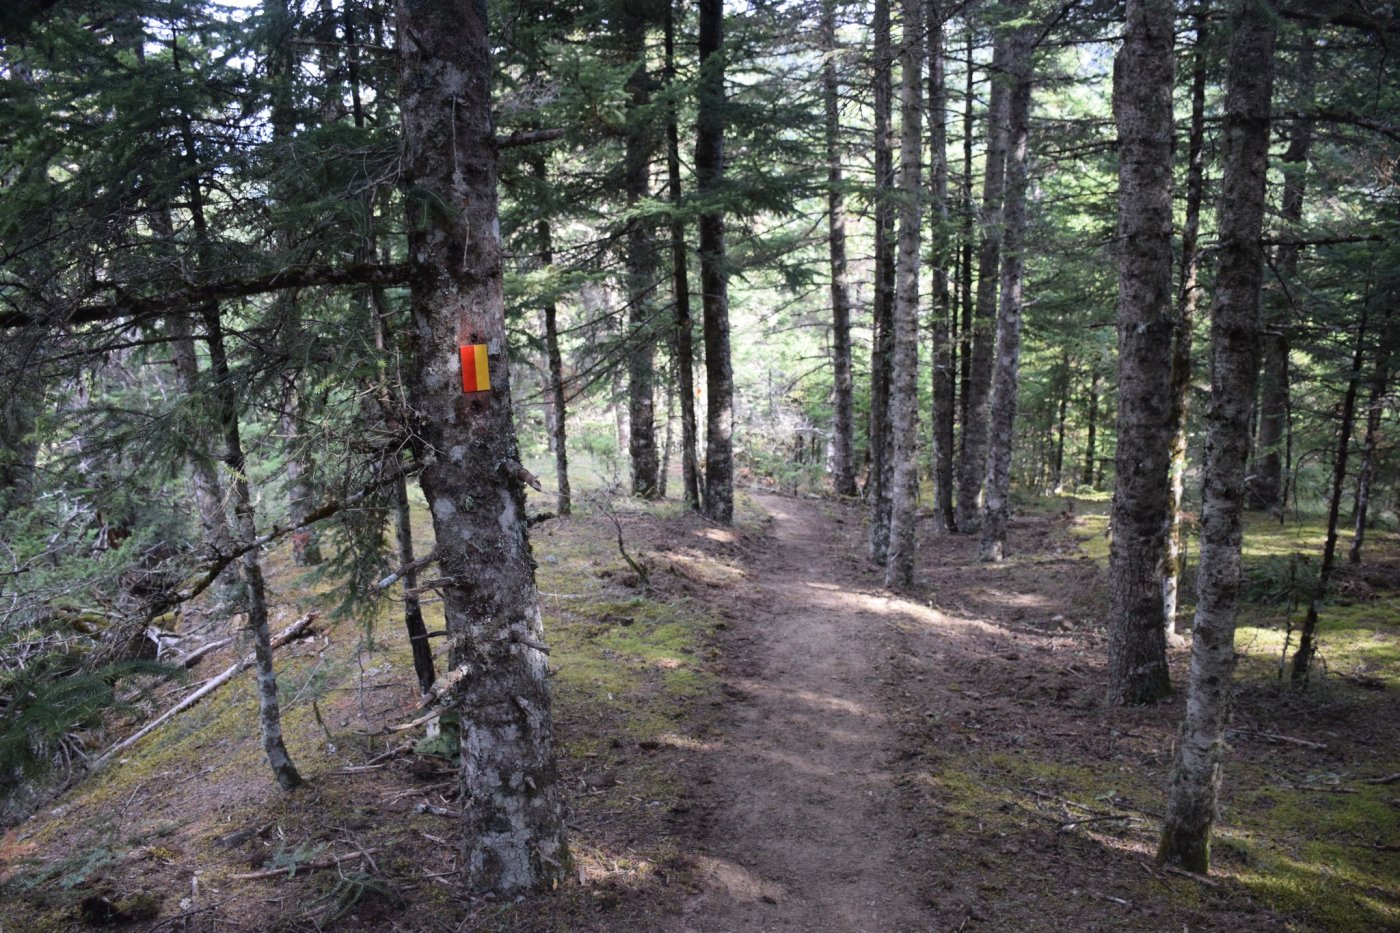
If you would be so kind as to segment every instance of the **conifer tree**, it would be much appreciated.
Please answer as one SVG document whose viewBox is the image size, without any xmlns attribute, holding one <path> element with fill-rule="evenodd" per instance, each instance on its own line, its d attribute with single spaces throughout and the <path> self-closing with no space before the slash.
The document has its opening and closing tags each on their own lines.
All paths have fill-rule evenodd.
<svg viewBox="0 0 1400 933">
<path fill-rule="evenodd" d="M 991 86 L 987 111 L 986 148 L 977 263 L 977 286 L 975 306 L 971 323 L 971 344 L 967 355 L 969 366 L 963 397 L 965 406 L 958 473 L 957 529 L 966 534 L 977 528 L 977 517 L 985 478 L 995 337 L 994 322 L 996 315 L 1000 260 L 1010 84 L 1007 73 L 1010 37 L 1004 34 L 997 36 L 989 76 Z"/>
<path fill-rule="evenodd" d="M 901 73 L 901 117 L 897 268 L 895 305 L 892 321 L 888 419 L 890 466 L 888 542 L 883 549 L 886 555 L 885 585 L 905 588 L 913 583 L 916 536 L 916 510 L 918 491 L 918 379 L 920 234 L 922 225 L 921 154 L 923 144 L 922 123 L 923 32 L 926 26 L 921 0 L 902 0 L 903 33 L 899 53 Z"/>
<path fill-rule="evenodd" d="M 1029 139 L 1033 67 L 1032 60 L 1035 24 L 1033 20 L 1016 28 L 1009 41 L 1006 67 L 1011 86 L 1008 100 L 1003 239 L 1001 250 L 1000 301 L 996 333 L 987 451 L 986 497 L 980 524 L 979 554 L 982 560 L 999 561 L 1004 557 L 1009 509 L 1011 470 L 1019 379 L 1029 177 Z"/>
<path fill-rule="evenodd" d="M 1171 282 L 1171 172 L 1174 9 L 1168 0 L 1144 0 L 1130 4 L 1123 46 L 1115 65 L 1114 110 L 1119 132 L 1118 438 L 1111 523 L 1109 633 L 1109 701 L 1129 704 L 1152 703 L 1169 692 L 1161 585 L 1170 484 L 1169 470 L 1172 429 L 1171 356 L 1162 349 L 1170 346 L 1175 327 Z"/>
<path fill-rule="evenodd" d="M 727 262 L 724 235 L 724 219 L 720 198 L 724 172 L 725 95 L 725 55 L 723 43 L 723 6 L 721 0 L 699 0 L 699 77 L 695 162 L 698 195 L 705 201 L 699 220 L 699 246 L 707 399 L 705 477 L 702 512 L 711 519 L 727 524 L 733 519 L 733 378 L 730 344 Z"/>
<path fill-rule="evenodd" d="M 1209 848 L 1225 747 L 1224 726 L 1235 657 L 1235 624 L 1239 601 L 1241 531 L 1250 413 L 1257 385 L 1259 353 L 1259 296 L 1263 256 L 1260 242 L 1263 222 L 1275 35 L 1274 10 L 1255 0 L 1242 0 L 1233 10 L 1224 131 L 1224 170 L 1218 222 L 1221 257 L 1212 305 L 1211 345 L 1212 363 L 1211 397 L 1207 413 L 1207 445 L 1203 479 L 1199 578 L 1186 711 L 1171 777 L 1167 810 L 1158 853 L 1159 861 L 1203 873 L 1209 869 Z"/>
</svg>

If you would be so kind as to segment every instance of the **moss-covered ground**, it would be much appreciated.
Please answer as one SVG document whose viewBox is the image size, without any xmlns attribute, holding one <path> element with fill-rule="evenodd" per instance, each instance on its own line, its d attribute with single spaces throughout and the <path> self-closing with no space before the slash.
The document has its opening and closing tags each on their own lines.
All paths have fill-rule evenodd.
<svg viewBox="0 0 1400 933">
<path fill-rule="evenodd" d="M 388 734 L 384 729 L 416 718 L 417 692 L 396 598 L 386 598 L 356 619 L 335 620 L 324 606 L 343 596 L 290 564 L 287 546 L 267 554 L 269 583 L 277 608 L 274 631 L 315 606 L 323 608 L 313 636 L 277 652 L 287 746 L 309 786 L 287 794 L 278 790 L 260 752 L 254 684 L 248 672 L 187 711 L 6 834 L 0 847 L 0 930 L 74 930 L 88 925 L 94 897 L 123 910 L 135 905 L 187 929 L 342 929 L 577 928 L 577 920 L 645 895 L 662 905 L 673 876 L 684 869 L 669 827 L 686 811 L 684 761 L 703 731 L 715 680 L 709 669 L 709 641 L 717 620 L 675 583 L 689 578 L 729 587 L 743 576 L 721 547 L 710 547 L 675 502 L 650 505 L 616 499 L 585 479 L 572 518 L 547 520 L 532 531 L 553 679 L 556 737 L 576 878 L 545 910 L 464 898 L 452 885 L 457 839 L 455 822 L 423 807 L 456 808 L 451 761 L 414 753 L 362 770 L 376 756 L 409 740 L 430 751 L 422 729 Z M 247 650 L 241 642 L 200 663 L 188 683 L 151 685 L 146 708 L 162 710 Z M 644 587 L 620 555 L 609 511 L 618 515 L 630 554 L 652 570 L 653 586 Z M 420 549 L 431 542 L 426 511 L 414 490 L 414 514 Z M 443 628 L 441 606 L 429 599 L 424 608 L 430 632 Z M 237 879 L 264 866 L 284 867 L 291 877 Z M 296 872 L 296 867 L 348 855 L 338 869 Z M 697 542 L 669 554 L 665 543 L 679 537 Z M 553 503 L 533 493 L 532 510 L 552 509 Z M 132 727 L 114 720 L 112 737 Z"/>
<path fill-rule="evenodd" d="M 430 754 L 423 730 L 385 732 L 418 716 L 410 656 L 392 597 L 355 619 L 320 618 L 314 635 L 277 653 L 288 746 L 310 785 L 289 795 L 277 790 L 261 757 L 251 676 L 245 674 L 40 810 L 0 839 L 0 929 L 45 931 L 85 928 L 84 905 L 165 929 L 568 930 L 671 929 L 694 880 L 696 783 L 715 749 L 726 665 L 724 627 L 742 627 L 744 589 L 763 538 L 764 511 L 741 499 L 736 529 L 715 528 L 670 503 L 640 504 L 584 482 L 573 518 L 545 521 L 532 531 L 552 668 L 561 783 L 568 801 L 574 877 L 550 897 L 505 903 L 466 897 L 452 884 L 457 854 L 453 763 Z M 1394 697 L 1400 686 L 1400 538 L 1374 533 L 1359 567 L 1343 567 L 1320 611 L 1320 663 L 1306 690 L 1281 682 L 1278 670 L 1306 606 L 1324 529 L 1315 517 L 1283 524 L 1252 515 L 1245 540 L 1245 600 L 1238 631 L 1239 663 L 1211 876 L 1205 880 L 1160 870 L 1153 858 L 1186 676 L 1187 648 L 1172 651 L 1175 696 L 1152 709 L 1108 709 L 1101 701 L 1108 498 L 1083 496 L 1026 502 L 1012 527 L 1012 558 L 993 568 L 975 561 L 975 540 L 925 535 L 917 599 L 878 600 L 891 623 L 888 668 L 869 675 L 884 684 L 901 741 L 894 770 L 909 821 L 908 857 L 927 873 L 926 903 L 937 917 L 1014 929 L 1261 929 L 1355 931 L 1400 928 L 1400 723 Z M 267 556 L 280 626 L 339 594 L 291 566 L 282 547 Z M 857 569 L 863 552 L 856 509 L 803 499 L 791 506 L 820 511 Z M 198 666 L 187 683 L 151 684 L 145 705 L 159 711 L 247 650 L 239 643 Z M 853 576 L 829 583 L 865 606 L 872 597 Z M 614 517 L 646 581 L 619 554 Z M 421 751 L 367 765 L 406 742 Z M 268 866 L 286 869 L 277 878 L 236 878 Z M 427 602 L 429 629 L 442 628 L 441 606 Z M 425 513 L 416 503 L 420 548 L 429 543 Z M 1181 622 L 1189 626 L 1192 579 L 1187 575 Z M 307 869 L 339 855 L 338 869 Z M 135 725 L 114 719 L 113 736 Z M 554 505 L 535 495 L 534 512 Z"/>
<path fill-rule="evenodd" d="M 1088 871 L 1104 850 L 1138 860 L 1142 876 L 1129 884 L 1107 871 L 1091 897 L 1125 902 L 1125 922 L 1152 923 L 1154 903 L 1189 908 L 1208 926 L 1214 917 L 1261 913 L 1259 927 L 1362 932 L 1400 928 L 1400 727 L 1395 693 L 1400 686 L 1400 547 L 1394 534 L 1371 533 L 1359 567 L 1345 565 L 1347 533 L 1341 539 L 1338 577 L 1319 609 L 1319 663 L 1306 689 L 1289 684 L 1281 666 L 1293 649 L 1314 584 L 1326 530 L 1324 519 L 1312 516 L 1281 523 L 1266 515 L 1249 515 L 1244 546 L 1244 599 L 1237 631 L 1238 668 L 1210 881 L 1165 873 L 1152 865 L 1175 732 L 1181 714 L 1190 648 L 1173 651 L 1173 676 L 1178 694 L 1156 709 L 1103 711 L 1098 699 L 1102 611 L 1109 542 L 1106 499 L 1076 497 L 1030 502 L 1028 514 L 1057 520 L 1100 573 L 1097 583 L 1061 597 L 1053 607 L 1076 648 L 1090 647 L 1088 662 L 1054 644 L 1055 654 L 1073 661 L 1048 668 L 1044 693 L 1017 702 L 1036 725 L 1010 715 L 997 725 L 997 704 L 968 704 L 967 719 L 982 717 L 975 733 L 948 727 L 915 730 L 925 768 L 914 778 L 920 798 L 937 802 L 939 832 L 973 834 L 994 854 L 1005 841 L 1042 837 L 1038 849 L 1052 848 Z M 988 890 L 1014 889 L 1015 859 L 991 859 L 974 866 Z M 1187 573 L 1179 622 L 1189 632 L 1195 577 Z M 1064 712 L 1043 714 L 1046 699 Z M 971 745 L 959 733 L 977 737 Z"/>
</svg>

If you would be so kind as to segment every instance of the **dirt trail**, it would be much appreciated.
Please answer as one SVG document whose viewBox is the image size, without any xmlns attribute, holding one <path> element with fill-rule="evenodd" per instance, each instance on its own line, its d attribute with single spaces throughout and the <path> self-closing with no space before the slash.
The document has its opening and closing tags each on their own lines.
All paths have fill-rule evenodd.
<svg viewBox="0 0 1400 933">
<path fill-rule="evenodd" d="M 685 905 L 681 928 L 690 931 L 771 930 L 889 930 L 930 928 L 930 918 L 905 859 L 910 834 L 887 763 L 894 760 L 899 735 L 883 707 L 879 668 L 888 654 L 889 622 L 881 613 L 885 599 L 870 592 L 871 572 L 852 559 L 848 536 L 862 533 L 813 503 L 762 495 L 757 499 L 774 519 L 768 549 L 751 563 L 729 645 L 736 665 L 726 678 L 732 717 L 721 746 L 706 758 L 707 782 L 699 793 L 706 809 L 700 865 L 704 889 Z"/>
</svg>

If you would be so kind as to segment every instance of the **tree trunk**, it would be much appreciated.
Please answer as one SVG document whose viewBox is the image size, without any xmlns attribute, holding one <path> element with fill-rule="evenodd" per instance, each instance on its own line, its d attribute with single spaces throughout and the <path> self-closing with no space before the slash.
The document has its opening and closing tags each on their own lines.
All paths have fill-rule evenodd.
<svg viewBox="0 0 1400 933">
<path fill-rule="evenodd" d="M 286 459 L 284 470 L 289 522 L 299 526 L 315 504 L 313 481 L 315 467 L 308 444 L 301 439 L 302 429 L 300 389 L 298 384 L 300 373 L 292 368 L 284 373 L 283 404 L 279 422 Z M 318 531 L 313 525 L 306 525 L 292 535 L 293 562 L 299 567 L 318 566 L 323 560 Z M 289 338 L 295 343 L 303 340 L 295 296 L 288 294 L 277 299 Z"/>
<path fill-rule="evenodd" d="M 687 507 L 698 510 L 701 506 L 699 485 L 698 432 L 695 405 L 693 329 L 688 281 L 688 263 L 685 238 L 685 224 L 681 214 L 682 198 L 678 123 L 674 94 L 668 95 L 667 156 L 669 195 L 673 210 L 670 226 L 673 278 L 675 353 L 681 413 L 683 498 Z M 668 89 L 673 87 L 675 80 L 674 45 L 675 33 L 673 4 L 668 0 L 665 15 L 665 70 Z"/>
<path fill-rule="evenodd" d="M 274 315 L 277 319 L 287 366 L 283 373 L 283 400 L 278 422 L 285 462 L 284 472 L 289 522 L 298 526 L 314 504 L 314 465 L 308 444 L 301 441 L 302 427 L 299 370 L 295 363 L 302 353 L 305 342 L 295 290 L 278 292 L 274 299 Z M 293 76 L 298 66 L 296 51 L 298 9 L 295 13 L 286 0 L 268 0 L 265 6 L 270 26 L 266 35 L 271 104 L 270 122 L 273 143 L 284 151 L 290 150 L 297 122 L 297 114 L 293 94 Z M 292 534 L 292 556 L 296 566 L 317 566 L 322 560 L 318 530 L 311 524 Z M 288 252 L 292 238 L 291 231 L 282 224 L 272 231 L 276 249 Z M 320 45 L 320 63 L 325 80 L 331 81 L 328 47 Z M 326 103 L 333 96 L 338 105 L 339 94 L 322 97 L 322 120 L 334 121 L 334 115 L 325 110 Z"/>
<path fill-rule="evenodd" d="M 189 456 L 190 484 L 201 527 L 203 545 L 214 554 L 232 553 L 234 542 L 225 502 L 223 487 L 213 458 L 196 442 Z M 175 314 L 169 320 L 174 368 L 183 391 L 193 399 L 205 390 L 200 384 L 198 356 L 186 314 Z M 237 591 L 235 574 L 220 573 L 214 589 L 216 600 L 221 604 L 229 601 Z M 168 233 L 157 229 L 164 236 Z M 173 236 L 173 228 L 167 232 Z"/>
<path fill-rule="evenodd" d="M 412 522 L 406 480 L 401 475 L 394 484 L 397 541 L 401 566 L 407 568 L 402 579 L 405 630 L 409 638 L 416 677 L 423 693 L 429 693 L 436 679 L 434 661 L 425 621 L 417 593 L 418 577 L 417 570 L 413 568 L 415 557 L 412 535 Z"/>
<path fill-rule="evenodd" d="M 399 475 L 393 483 L 396 540 L 398 545 L 400 566 L 407 568 L 402 577 L 404 622 L 411 649 L 415 673 L 422 691 L 426 694 L 436 680 L 434 661 L 420 601 L 416 592 L 418 575 L 413 565 L 415 560 L 411 513 L 405 476 Z M 388 314 L 382 290 L 377 287 L 370 292 L 375 348 L 383 361 L 389 344 L 387 329 Z M 401 427 L 400 416 L 391 397 L 385 364 L 381 363 L 378 403 L 390 431 Z M 372 257 L 378 250 L 372 233 L 365 254 Z M 394 470 L 401 470 L 401 459 L 395 455 L 390 462 Z"/>
<path fill-rule="evenodd" d="M 1200 255 L 1198 245 L 1199 225 L 1204 187 L 1204 107 L 1207 70 L 1206 51 L 1207 19 L 1199 8 L 1195 15 L 1195 40 L 1192 58 L 1191 119 L 1188 143 L 1188 171 L 1184 225 L 1182 231 L 1181 279 L 1172 346 L 1171 399 L 1172 404 L 1167 527 L 1162 584 L 1163 631 L 1167 638 L 1175 637 L 1179 582 L 1183 571 L 1182 514 L 1187 458 L 1187 435 L 1192 367 L 1192 342 L 1199 291 L 1198 278 Z"/>
<path fill-rule="evenodd" d="M 836 495 L 852 497 L 858 493 L 855 479 L 852 359 L 850 327 L 850 303 L 847 275 L 846 236 L 846 215 L 842 175 L 839 100 L 839 87 L 836 68 L 835 0 L 824 0 L 822 11 L 822 30 L 825 59 L 823 69 L 823 90 L 828 191 L 828 240 L 831 283 L 833 390 L 832 473 Z"/>
<path fill-rule="evenodd" d="M 913 581 L 917 525 L 918 472 L 918 391 L 919 289 L 921 214 L 922 84 L 923 46 L 923 0 L 902 0 L 903 40 L 900 47 L 901 87 L 900 187 L 896 301 L 893 322 L 889 414 L 891 465 L 889 540 L 886 550 L 885 585 L 891 587 L 909 587 Z"/>
<path fill-rule="evenodd" d="M 935 486 L 934 515 L 937 529 L 946 533 L 954 528 L 953 500 L 955 377 L 955 365 L 949 327 L 951 304 L 949 268 L 954 259 L 952 241 L 948 229 L 947 98 L 942 11 L 938 0 L 929 0 L 927 5 L 928 57 L 928 96 L 933 262 L 932 347 L 933 385 L 931 468 Z"/>
<path fill-rule="evenodd" d="M 1385 397 L 1388 390 L 1392 351 L 1388 306 L 1380 338 L 1379 356 L 1374 369 L 1369 394 L 1367 424 L 1357 482 L 1354 512 L 1354 530 L 1348 558 L 1350 564 L 1359 564 L 1366 530 L 1380 428 L 1385 406 Z"/>
<path fill-rule="evenodd" d="M 724 105 L 723 0 L 699 0 L 699 51 L 700 65 L 695 166 L 698 191 L 707 203 L 698 220 L 699 232 L 707 398 L 706 427 L 706 462 L 703 513 L 712 520 L 729 525 L 733 516 L 733 381 L 729 330 L 726 258 L 723 215 L 715 200 L 723 172 Z"/>
<path fill-rule="evenodd" d="M 1240 587 L 1240 558 L 1249 419 L 1257 382 L 1259 354 L 1259 295 L 1262 267 L 1261 239 L 1267 163 L 1274 38 L 1273 10 L 1254 0 L 1241 0 L 1234 11 L 1223 132 L 1224 168 L 1218 220 L 1219 261 L 1212 312 L 1212 386 L 1208 409 L 1197 600 L 1187 707 L 1170 782 L 1168 806 L 1158 854 L 1159 861 L 1203 873 L 1208 870 L 1210 830 L 1214 820 L 1225 744 L 1224 727 L 1235 654 L 1234 638 Z"/>
<path fill-rule="evenodd" d="M 626 84 L 628 96 L 626 122 L 623 186 L 629 214 L 625 235 L 628 318 L 628 436 L 632 495 L 651 500 L 657 496 L 658 455 L 655 432 L 653 307 L 652 298 L 655 287 L 655 252 L 651 219 L 640 215 L 641 206 L 649 197 L 650 164 L 654 146 L 651 118 L 651 78 L 646 68 L 646 18 L 624 3 L 621 8 L 621 28 L 624 54 L 636 65 Z"/>
<path fill-rule="evenodd" d="M 1062 354 L 1058 393 L 1059 391 L 1055 449 L 1052 473 L 1052 491 L 1057 494 L 1062 491 L 1066 429 L 1071 375 L 1069 354 L 1067 348 Z"/>
<path fill-rule="evenodd" d="M 667 381 L 665 388 L 666 406 L 665 411 L 663 440 L 660 446 L 660 464 L 657 488 L 657 498 L 666 500 L 671 458 L 671 452 L 673 440 L 673 427 L 675 400 L 675 385 L 674 372 Z"/>
<path fill-rule="evenodd" d="M 36 492 L 35 483 L 39 446 L 36 430 L 39 406 L 42 399 L 42 391 L 33 379 L 17 379 L 0 389 L 0 461 L 0 509 L 14 511 L 31 506 Z M 6 360 L 6 369 L 18 373 L 23 371 L 17 353 L 16 358 Z M 196 496 L 197 505 L 202 508 L 202 502 Z M 213 544 L 207 534 L 205 543 Z"/>
<path fill-rule="evenodd" d="M 246 596 L 249 629 L 253 637 L 259 704 L 259 725 L 264 752 L 280 786 L 287 791 L 304 783 L 285 747 L 281 733 L 280 712 L 268 620 L 265 587 L 258 548 L 248 547 L 240 557 Z M 206 304 L 200 308 L 209 352 L 216 416 L 224 441 L 224 460 L 232 478 L 234 546 L 242 548 L 257 538 L 255 510 L 247 476 L 247 465 L 241 442 L 238 400 L 227 357 L 218 304 Z M 182 115 L 181 132 L 184 158 L 190 173 L 186 185 L 200 273 L 211 266 L 209 237 L 192 124 L 187 115 Z"/>
<path fill-rule="evenodd" d="M 1019 27 L 1011 38 L 1005 67 L 1012 84 L 1008 105 L 1003 238 L 1001 264 L 1001 293 L 997 327 L 993 384 L 990 398 L 985 506 L 980 526 L 979 557 L 986 562 L 1003 560 L 1009 509 L 1010 478 L 1018 395 L 1025 242 L 1027 226 L 1028 146 L 1031 100 L 1032 59 L 1035 25 Z"/>
<path fill-rule="evenodd" d="M 282 735 L 275 669 L 273 663 L 265 588 L 258 547 L 246 549 L 240 559 L 247 595 L 248 626 L 253 636 L 259 706 L 259 722 L 263 748 L 278 783 L 286 791 L 304 784 L 286 749 Z M 225 443 L 224 458 L 232 480 L 234 523 L 238 547 L 255 540 L 257 533 L 253 502 L 247 478 L 247 466 L 241 442 L 237 399 L 228 364 L 218 306 L 210 305 L 202 309 L 214 383 L 215 404 Z"/>
<path fill-rule="evenodd" d="M 559 516 L 569 516 L 572 510 L 567 451 L 567 409 L 557 317 L 557 304 L 552 297 L 545 304 L 543 310 L 545 344 L 548 373 L 548 390 L 551 400 L 552 418 L 549 425 L 556 468 L 556 511 Z M 541 218 L 537 223 L 536 230 L 539 243 L 541 265 L 546 268 L 553 265 L 552 238 L 552 226 L 549 218 Z M 546 182 L 546 165 L 542 156 L 534 160 L 533 168 L 542 185 Z"/>
<path fill-rule="evenodd" d="M 969 534 L 976 526 L 980 496 L 986 475 L 990 391 L 992 378 L 1001 240 L 1010 84 L 1007 75 L 1010 37 L 1002 34 L 996 41 L 990 72 L 991 88 L 987 113 L 987 146 L 981 214 L 981 235 L 978 260 L 978 277 L 969 376 L 964 396 L 967 407 L 963 428 L 956 521 L 959 531 Z"/>
<path fill-rule="evenodd" d="M 1277 247 L 1273 265 L 1279 280 L 1275 288 L 1267 290 L 1272 297 L 1265 329 L 1255 473 L 1250 489 L 1252 506 L 1281 514 L 1284 503 L 1284 451 L 1288 420 L 1290 385 L 1289 356 L 1299 245 L 1295 242 L 1302 217 L 1308 157 L 1311 146 L 1313 123 L 1311 119 L 1295 119 L 1289 129 L 1289 144 L 1280 160 L 1284 183 L 1279 214 L 1284 242 Z M 1295 108 L 1303 113 L 1313 107 L 1315 31 L 1306 29 L 1297 62 L 1299 89 Z"/>
<path fill-rule="evenodd" d="M 894 182 L 892 143 L 892 65 L 890 0 L 875 0 L 873 16 L 874 194 L 874 301 L 873 305 L 869 443 L 870 467 L 866 488 L 871 515 L 869 553 L 872 561 L 883 566 L 887 563 L 890 536 L 891 476 L 890 386 L 894 336 L 895 274 L 892 191 Z"/>
<path fill-rule="evenodd" d="M 460 865 L 467 890 L 503 894 L 548 888 L 567 876 L 569 858 L 564 840 L 564 812 L 554 762 L 550 690 L 510 398 L 497 211 L 494 130 L 491 114 L 491 67 L 485 5 L 465 0 L 426 3 L 402 0 L 397 4 L 404 195 L 410 201 L 408 237 L 414 361 L 408 385 L 416 457 L 425 465 L 420 480 L 433 518 L 451 652 L 450 669 L 436 685 L 440 699 L 460 714 L 464 853 Z M 490 390 L 467 392 L 458 360 L 474 346 L 486 348 Z"/>
<path fill-rule="evenodd" d="M 974 62 L 975 32 L 969 25 L 964 67 L 965 71 L 962 150 L 960 276 L 959 280 L 960 332 L 958 352 L 959 360 L 958 422 L 960 426 L 958 460 L 959 465 L 965 453 L 967 435 L 969 390 L 971 379 L 971 353 L 973 330 L 973 249 L 975 226 L 972 173 L 974 118 Z M 952 530 L 958 531 L 955 512 Z"/>
<path fill-rule="evenodd" d="M 1114 109 L 1119 139 L 1118 238 L 1119 261 L 1118 328 L 1118 403 L 1115 489 L 1111 511 L 1108 628 L 1108 702 L 1134 705 L 1154 702 L 1170 693 L 1162 603 L 1162 572 L 1169 493 L 1172 357 L 1162 349 L 1169 346 L 1175 329 L 1172 295 L 1172 267 L 1173 7 L 1170 0 L 1129 0 L 1123 45 L 1115 62 Z"/>
<path fill-rule="evenodd" d="M 1358 327 L 1351 371 L 1343 399 L 1334 464 L 1325 543 L 1316 588 L 1308 606 L 1298 645 L 1291 663 L 1291 679 L 1294 684 L 1306 683 L 1310 675 L 1312 660 L 1316 652 L 1316 630 L 1319 619 L 1318 606 L 1326 597 L 1335 564 L 1340 509 L 1349 458 L 1349 453 L 1355 418 L 1355 408 L 1361 380 L 1367 329 L 1367 301 L 1363 300 L 1361 316 Z"/>
<path fill-rule="evenodd" d="M 1097 367 L 1097 360 L 1090 363 L 1090 382 L 1088 390 L 1087 411 L 1087 435 L 1081 480 L 1083 486 L 1093 488 L 1095 483 L 1095 470 L 1097 459 L 1096 435 L 1099 410 L 1099 394 L 1100 374 Z"/>
</svg>

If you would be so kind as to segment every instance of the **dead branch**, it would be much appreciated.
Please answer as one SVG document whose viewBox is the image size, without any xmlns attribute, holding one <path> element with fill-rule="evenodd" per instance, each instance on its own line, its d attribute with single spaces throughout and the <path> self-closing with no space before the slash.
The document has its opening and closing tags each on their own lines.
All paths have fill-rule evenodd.
<svg viewBox="0 0 1400 933">
<path fill-rule="evenodd" d="M 563 137 L 567 130 L 560 128 L 553 128 L 528 131 L 516 131 L 507 136 L 496 138 L 496 145 L 499 150 L 553 141 Z"/>
<path fill-rule="evenodd" d="M 1239 729 L 1231 729 L 1235 734 L 1253 736 L 1261 738 L 1278 743 L 1285 743 L 1318 750 L 1324 750 L 1328 747 L 1324 744 L 1275 733 L 1262 731 Z"/>
<path fill-rule="evenodd" d="M 86 323 L 178 312 L 210 302 L 299 288 L 345 285 L 397 285 L 407 283 L 409 276 L 409 265 L 352 264 L 341 267 L 312 267 L 283 269 L 263 276 L 195 285 L 149 297 L 124 296 L 117 288 L 117 298 L 107 303 L 75 305 L 58 313 L 48 314 L 10 311 L 0 315 L 0 328 Z"/>
<path fill-rule="evenodd" d="M 130 747 L 170 719 L 192 706 L 231 680 L 254 663 L 254 654 L 250 652 L 245 657 L 226 668 L 223 672 L 207 681 L 187 697 L 127 738 L 115 744 L 95 760 L 89 768 L 93 771 L 101 770 L 116 754 Z M 272 639 L 271 646 L 274 650 L 296 638 L 318 617 L 319 613 L 313 611 L 299 619 Z"/>
<path fill-rule="evenodd" d="M 233 637 L 227 637 L 204 644 L 178 659 L 177 663 L 186 668 L 191 668 L 206 655 L 232 642 Z"/>
<path fill-rule="evenodd" d="M 324 860 L 297 864 L 247 873 L 233 874 L 228 877 L 233 880 L 251 880 L 281 876 L 292 877 L 298 872 L 323 870 L 337 867 L 346 862 L 355 861 L 365 858 L 378 849 L 370 848 Z"/>
<path fill-rule="evenodd" d="M 402 578 L 424 567 L 437 558 L 436 548 L 427 555 L 402 566 L 377 582 L 368 590 L 371 595 L 387 589 Z"/>
<path fill-rule="evenodd" d="M 643 565 L 631 557 L 626 548 L 623 531 L 620 521 L 610 504 L 598 499 L 595 504 L 598 508 L 613 524 L 616 531 L 617 543 L 620 554 L 628 565 L 637 575 L 644 590 L 650 590 L 649 574 Z"/>
<path fill-rule="evenodd" d="M 1163 870 L 1169 873 L 1190 879 L 1213 888 L 1220 888 L 1221 884 L 1217 881 L 1200 874 L 1183 869 L 1175 866 L 1166 865 L 1162 866 Z"/>
<path fill-rule="evenodd" d="M 1062 823 L 1060 826 L 1061 831 L 1067 831 L 1085 824 L 1109 821 L 1134 820 L 1139 818 L 1129 814 L 1122 814 L 1120 815 L 1109 815 L 1093 816 Z"/>
<path fill-rule="evenodd" d="M 305 515 L 300 521 L 283 525 L 276 525 L 250 542 L 242 543 L 225 554 L 220 554 L 202 568 L 198 577 L 186 589 L 164 594 L 152 603 L 147 617 L 152 619 L 168 611 L 175 606 L 193 599 L 209 587 L 226 567 L 247 552 L 260 548 L 293 532 L 322 520 L 345 509 L 353 507 L 384 486 L 421 471 L 421 465 L 402 470 L 397 470 L 384 474 L 342 499 L 329 499 Z"/>
</svg>

